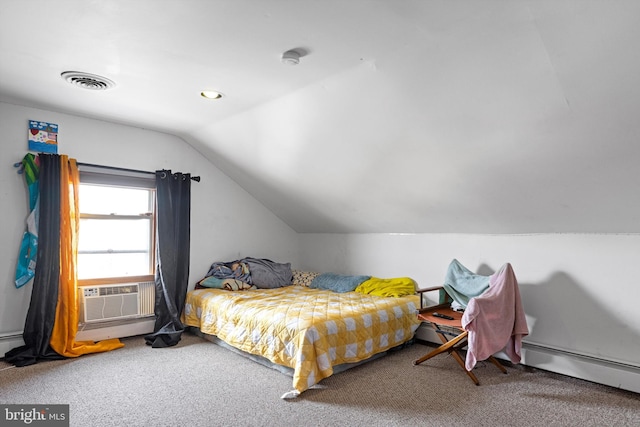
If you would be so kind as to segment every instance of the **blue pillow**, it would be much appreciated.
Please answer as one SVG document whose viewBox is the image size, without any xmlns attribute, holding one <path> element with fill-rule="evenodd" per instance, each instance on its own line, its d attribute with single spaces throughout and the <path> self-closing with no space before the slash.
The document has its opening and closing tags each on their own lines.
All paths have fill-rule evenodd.
<svg viewBox="0 0 640 427">
<path fill-rule="evenodd" d="M 311 283 L 310 288 L 330 290 L 338 293 L 342 293 L 354 291 L 361 283 L 371 278 L 371 276 L 361 276 L 341 275 L 333 273 L 323 273 L 314 278 Z"/>
<path fill-rule="evenodd" d="M 223 283 L 224 279 L 213 277 L 215 276 L 208 276 L 201 280 L 201 281 L 197 283 L 201 286 L 209 288 L 219 288 L 217 289 L 223 288 Z"/>
</svg>

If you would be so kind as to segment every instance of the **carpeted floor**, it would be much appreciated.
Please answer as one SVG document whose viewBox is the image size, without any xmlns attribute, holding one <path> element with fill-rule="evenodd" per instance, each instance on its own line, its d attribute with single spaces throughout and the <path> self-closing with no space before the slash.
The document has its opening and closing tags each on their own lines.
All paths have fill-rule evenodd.
<svg viewBox="0 0 640 427">
<path fill-rule="evenodd" d="M 427 352 L 431 347 L 415 344 L 377 360 L 323 380 L 317 388 L 306 391 L 298 399 L 282 400 L 279 396 L 292 389 L 290 377 L 256 363 L 191 334 L 185 334 L 178 346 L 165 349 L 153 349 L 145 345 L 142 337 L 124 339 L 125 348 L 107 353 L 90 355 L 72 360 L 44 362 L 21 369 L 0 362 L 0 403 L 35 404 L 70 404 L 70 426 L 446 426 L 640 426 L 640 395 L 521 366 L 508 368 L 508 375 L 504 375 L 489 363 L 480 363 L 475 371 L 482 385 L 476 387 L 450 357 L 441 356 L 414 367 L 412 361 Z"/>
</svg>

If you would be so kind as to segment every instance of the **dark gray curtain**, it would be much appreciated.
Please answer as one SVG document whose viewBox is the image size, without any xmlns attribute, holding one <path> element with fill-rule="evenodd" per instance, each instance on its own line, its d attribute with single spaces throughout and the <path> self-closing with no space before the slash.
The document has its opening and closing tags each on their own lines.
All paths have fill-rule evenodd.
<svg viewBox="0 0 640 427">
<path fill-rule="evenodd" d="M 53 350 L 49 344 L 55 320 L 55 315 L 58 298 L 60 263 L 60 177 L 61 166 L 60 156 L 56 154 L 39 154 L 40 167 L 39 178 L 39 202 L 38 245 L 35 274 L 33 282 L 30 304 L 27 315 L 23 335 L 25 345 L 11 350 L 4 355 L 6 361 L 17 366 L 25 366 L 37 363 L 38 359 L 60 359 L 65 358 Z"/>
<path fill-rule="evenodd" d="M 154 333 L 145 336 L 145 342 L 155 348 L 174 346 L 180 341 L 184 326 L 180 320 L 185 301 L 189 276 L 190 246 L 190 214 L 191 180 L 190 174 L 173 173 L 169 170 L 156 171 L 157 223 L 155 293 L 155 322 Z"/>
</svg>

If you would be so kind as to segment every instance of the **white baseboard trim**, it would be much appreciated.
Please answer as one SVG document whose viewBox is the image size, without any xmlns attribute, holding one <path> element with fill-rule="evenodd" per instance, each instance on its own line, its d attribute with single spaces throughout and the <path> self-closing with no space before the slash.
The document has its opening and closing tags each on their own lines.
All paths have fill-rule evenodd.
<svg viewBox="0 0 640 427">
<path fill-rule="evenodd" d="M 6 333 L 0 335 L 0 358 L 4 358 L 5 354 L 9 351 L 17 347 L 23 346 L 24 342 L 22 334 L 22 330 L 18 332 Z"/>
<path fill-rule="evenodd" d="M 631 364 L 588 356 L 538 344 L 523 342 L 521 364 L 528 366 L 621 389 L 633 392 L 640 393 L 640 367 Z M 426 325 L 421 325 L 416 332 L 416 338 L 437 344 L 441 343 L 434 331 Z M 496 357 L 508 360 L 504 354 L 497 354 Z"/>
<path fill-rule="evenodd" d="M 76 341 L 99 341 L 114 338 L 122 338 L 152 333 L 154 329 L 155 320 L 152 316 L 146 318 L 122 324 L 91 325 L 91 329 L 79 330 L 76 336 Z M 17 347 L 25 345 L 21 331 L 15 332 L 0 334 L 0 358 L 4 358 L 4 355 L 9 351 Z"/>
</svg>

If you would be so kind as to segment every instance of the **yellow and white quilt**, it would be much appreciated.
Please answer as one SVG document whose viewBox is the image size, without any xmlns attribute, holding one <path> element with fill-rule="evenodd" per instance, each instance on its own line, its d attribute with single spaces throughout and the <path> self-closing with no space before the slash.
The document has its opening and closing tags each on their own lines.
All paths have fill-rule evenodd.
<svg viewBox="0 0 640 427">
<path fill-rule="evenodd" d="M 419 324 L 417 316 L 419 296 L 387 297 L 374 296 L 355 292 L 340 293 L 294 285 L 275 289 L 262 289 L 232 292 L 219 289 L 199 289 L 188 292 L 182 320 L 185 325 L 199 328 L 203 333 L 214 335 L 234 347 L 252 354 L 262 356 L 273 362 L 293 369 L 293 387 L 300 393 L 333 374 L 333 367 L 345 363 L 359 362 L 403 343 L 412 338 Z"/>
</svg>

